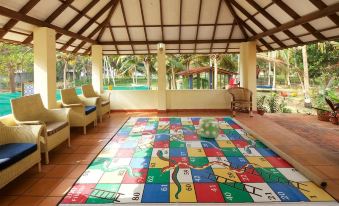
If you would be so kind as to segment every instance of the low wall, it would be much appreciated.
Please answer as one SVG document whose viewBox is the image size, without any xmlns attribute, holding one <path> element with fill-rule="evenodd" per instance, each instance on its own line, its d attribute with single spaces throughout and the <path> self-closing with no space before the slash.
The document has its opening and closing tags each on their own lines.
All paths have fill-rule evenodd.
<svg viewBox="0 0 339 206">
<path fill-rule="evenodd" d="M 231 96 L 224 90 L 166 90 L 166 102 L 168 110 L 195 109 L 230 109 L 230 102 Z M 143 91 L 139 91 L 113 90 L 110 91 L 111 95 L 111 110 L 157 110 L 158 106 L 158 90 Z"/>
<path fill-rule="evenodd" d="M 157 90 L 141 91 L 135 90 L 129 91 L 131 90 L 112 90 L 110 91 L 111 95 L 111 98 L 110 96 L 111 102 L 111 110 L 152 110 L 157 109 L 158 105 L 157 94 L 158 94 Z"/>
</svg>

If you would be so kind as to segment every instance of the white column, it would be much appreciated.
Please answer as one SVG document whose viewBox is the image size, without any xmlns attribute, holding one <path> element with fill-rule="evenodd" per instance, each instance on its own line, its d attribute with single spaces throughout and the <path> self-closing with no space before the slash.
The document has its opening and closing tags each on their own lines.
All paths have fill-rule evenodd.
<svg viewBox="0 0 339 206">
<path fill-rule="evenodd" d="M 165 44 L 161 43 L 160 42 L 157 46 L 157 51 L 158 71 L 158 111 L 166 111 L 167 108 L 166 103 L 166 57 Z"/>
<path fill-rule="evenodd" d="M 253 110 L 256 110 L 256 41 L 252 41 L 248 42 L 245 42 L 241 43 L 240 48 L 240 86 L 251 90 L 253 94 L 252 101 L 253 101 L 253 105 L 252 106 Z"/>
<path fill-rule="evenodd" d="M 215 90 L 218 89 L 218 70 L 217 59 L 217 55 L 215 55 L 214 58 L 214 88 Z"/>
<path fill-rule="evenodd" d="M 91 60 L 92 58 L 92 83 L 94 90 L 98 93 L 102 93 L 104 92 L 103 85 L 103 63 L 102 46 L 100 45 L 92 45 Z"/>
<path fill-rule="evenodd" d="M 45 106 L 50 109 L 52 108 L 56 108 L 56 55 L 55 38 L 56 32 L 52 29 L 45 27 L 40 27 L 33 30 L 34 50 L 34 93 L 40 93 L 43 102 Z"/>
</svg>

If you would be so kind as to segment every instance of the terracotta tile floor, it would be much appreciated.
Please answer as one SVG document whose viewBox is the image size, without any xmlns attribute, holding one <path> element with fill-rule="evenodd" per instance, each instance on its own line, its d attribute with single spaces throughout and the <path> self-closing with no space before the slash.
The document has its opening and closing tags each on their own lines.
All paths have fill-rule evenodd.
<svg viewBox="0 0 339 206">
<path fill-rule="evenodd" d="M 50 156 L 51 160 L 49 165 L 42 165 L 42 173 L 37 173 L 37 167 L 34 167 L 0 190 L 0 205 L 22 205 L 26 206 L 35 205 L 41 205 L 45 206 L 57 204 L 76 180 L 84 171 L 89 163 L 94 159 L 99 152 L 130 116 L 224 116 L 230 114 L 227 112 L 188 112 L 150 113 L 112 113 L 110 120 L 105 118 L 103 123 L 98 124 L 97 128 L 89 127 L 87 135 L 82 135 L 82 129 L 71 129 L 71 137 L 72 145 L 69 149 L 64 143 L 51 152 Z M 255 115 L 252 119 L 246 114 L 238 114 L 236 119 L 261 136 L 300 163 L 328 182 L 328 187 L 325 189 L 339 201 L 339 134 L 338 130 L 328 123 L 323 124 L 316 121 L 310 117 L 304 117 L 300 115 L 293 115 L 289 116 L 277 115 L 273 116 L 269 115 L 261 116 Z"/>
</svg>

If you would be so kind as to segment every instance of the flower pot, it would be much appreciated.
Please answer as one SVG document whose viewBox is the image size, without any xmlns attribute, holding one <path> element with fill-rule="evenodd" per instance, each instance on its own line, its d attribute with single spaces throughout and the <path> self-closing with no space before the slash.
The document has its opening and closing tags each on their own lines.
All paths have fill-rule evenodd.
<svg viewBox="0 0 339 206">
<path fill-rule="evenodd" d="M 337 114 L 333 112 L 330 116 L 330 122 L 331 122 L 336 125 L 338 125 L 339 123 L 338 124 L 339 121 L 338 120 L 339 114 Z"/>
<path fill-rule="evenodd" d="M 332 114 L 328 111 L 321 110 L 317 110 L 317 114 L 318 120 L 323 121 L 328 121 L 326 122 L 330 121 L 330 114 Z"/>
<path fill-rule="evenodd" d="M 266 110 L 257 109 L 257 113 L 260 115 L 264 115 L 265 111 Z"/>
</svg>

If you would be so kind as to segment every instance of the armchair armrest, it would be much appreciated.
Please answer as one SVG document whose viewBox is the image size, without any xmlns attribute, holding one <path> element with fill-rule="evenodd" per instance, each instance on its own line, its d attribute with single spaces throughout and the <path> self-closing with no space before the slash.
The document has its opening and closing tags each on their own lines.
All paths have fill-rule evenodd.
<svg viewBox="0 0 339 206">
<path fill-rule="evenodd" d="M 100 97 L 85 97 L 81 95 L 78 96 L 83 103 L 87 106 L 95 106 L 99 103 L 100 99 Z"/>
<path fill-rule="evenodd" d="M 100 94 L 100 96 L 103 100 L 107 101 L 108 100 L 109 102 L 111 93 L 108 91 L 107 91 L 102 94 Z"/>
<path fill-rule="evenodd" d="M 20 125 L 44 125 L 46 124 L 42 121 L 38 120 L 34 121 L 17 121 L 17 124 Z"/>
<path fill-rule="evenodd" d="M 62 106 L 66 108 L 71 108 L 80 107 L 84 107 L 84 105 L 79 103 L 80 104 L 66 104 L 62 103 Z"/>
</svg>

